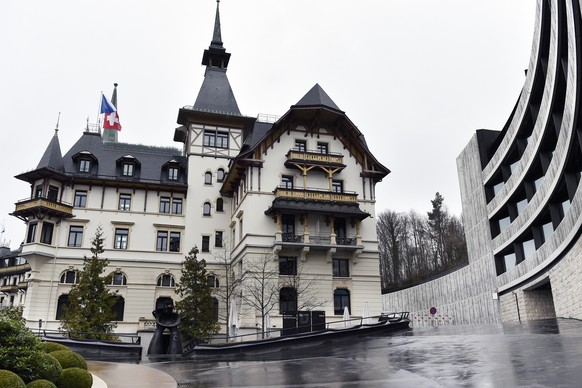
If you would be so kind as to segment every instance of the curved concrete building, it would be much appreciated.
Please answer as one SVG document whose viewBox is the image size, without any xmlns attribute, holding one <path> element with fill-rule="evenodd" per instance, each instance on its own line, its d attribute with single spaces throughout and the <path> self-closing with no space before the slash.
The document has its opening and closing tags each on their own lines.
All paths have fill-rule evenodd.
<svg viewBox="0 0 582 388">
<path fill-rule="evenodd" d="M 457 160 L 469 257 L 469 264 L 458 271 L 422 285 L 384 295 L 384 310 L 405 309 L 413 312 L 416 325 L 440 323 L 478 323 L 522 321 L 551 317 L 582 318 L 582 188 L 579 183 L 582 169 L 582 124 L 580 117 L 582 70 L 581 45 L 582 41 L 580 0 L 538 0 L 532 52 L 524 86 L 512 113 L 502 131 L 478 130 Z"/>
</svg>

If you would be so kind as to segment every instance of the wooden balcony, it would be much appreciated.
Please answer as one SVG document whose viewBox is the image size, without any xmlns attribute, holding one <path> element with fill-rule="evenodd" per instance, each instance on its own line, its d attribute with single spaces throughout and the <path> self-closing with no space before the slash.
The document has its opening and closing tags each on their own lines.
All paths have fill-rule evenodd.
<svg viewBox="0 0 582 388">
<path fill-rule="evenodd" d="M 68 218 L 73 217 L 73 206 L 65 202 L 52 200 L 45 197 L 40 197 L 36 198 L 26 199 L 17 202 L 15 211 L 10 214 L 25 221 L 30 217 L 35 217 L 41 219 L 46 215 L 61 218 Z"/>
<path fill-rule="evenodd" d="M 357 193 L 349 192 L 345 192 L 339 193 L 326 190 L 310 188 L 302 189 L 279 187 L 274 192 L 276 198 L 282 198 L 300 200 L 322 201 L 331 202 L 357 203 Z"/>
<path fill-rule="evenodd" d="M 18 290 L 18 285 L 3 285 L 5 286 L 0 286 L 0 292 L 13 293 L 17 292 Z"/>
<path fill-rule="evenodd" d="M 24 273 L 30 270 L 31 269 L 30 264 L 26 263 L 24 264 L 16 265 L 4 267 L 0 267 L 0 276 L 5 276 L 17 274 Z"/>
<path fill-rule="evenodd" d="M 288 168 L 298 168 L 308 166 L 313 166 L 330 167 L 339 170 L 345 168 L 343 161 L 343 155 L 336 153 L 329 153 L 325 154 L 315 151 L 300 151 L 293 149 L 287 153 L 287 159 L 284 164 Z"/>
</svg>

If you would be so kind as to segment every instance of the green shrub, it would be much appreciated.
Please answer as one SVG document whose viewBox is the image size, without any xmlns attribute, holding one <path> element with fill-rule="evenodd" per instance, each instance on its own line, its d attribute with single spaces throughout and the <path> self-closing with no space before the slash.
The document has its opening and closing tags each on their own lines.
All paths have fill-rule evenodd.
<svg viewBox="0 0 582 388">
<path fill-rule="evenodd" d="M 6 370 L 0 370 L 0 387 L 21 388 L 26 388 L 26 386 L 21 378 L 16 374 L 10 371 Z"/>
<path fill-rule="evenodd" d="M 26 385 L 26 388 L 57 388 L 57 386 L 50 381 L 42 379 L 38 379 L 40 380 L 35 380 L 31 382 Z"/>
<path fill-rule="evenodd" d="M 93 378 L 91 374 L 87 371 L 80 368 L 73 367 L 62 370 L 60 377 L 56 385 L 59 388 L 91 388 L 93 383 Z"/>
<path fill-rule="evenodd" d="M 40 346 L 41 341 L 25 326 L 23 319 L 8 315 L 0 314 L 0 345 L 0 364 L 3 369 L 12 371 L 20 376 L 24 381 L 28 382 L 34 380 L 34 372 L 31 366 L 36 364 L 35 360 L 38 354 L 41 353 Z"/>
<path fill-rule="evenodd" d="M 40 348 L 47 353 L 50 353 L 59 350 L 69 350 L 71 349 L 60 343 L 47 341 L 48 342 L 43 342 L 40 344 Z"/>
<path fill-rule="evenodd" d="M 71 368 L 75 367 L 87 370 L 87 364 L 84 358 L 79 354 L 70 350 L 60 350 L 49 353 L 49 355 L 57 359 L 63 369 Z"/>
<path fill-rule="evenodd" d="M 57 381 L 63 368 L 61 366 L 58 360 L 49 354 L 43 352 L 39 352 L 30 359 L 30 372 L 27 377 L 22 379 L 26 382 L 28 382 L 41 379 L 48 380 L 54 383 Z"/>
</svg>

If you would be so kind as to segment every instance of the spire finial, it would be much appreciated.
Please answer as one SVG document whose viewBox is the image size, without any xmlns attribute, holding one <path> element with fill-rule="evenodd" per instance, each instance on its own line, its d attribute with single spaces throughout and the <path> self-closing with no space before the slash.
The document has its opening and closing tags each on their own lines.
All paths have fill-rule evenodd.
<svg viewBox="0 0 582 388">
<path fill-rule="evenodd" d="M 216 46 L 222 48 L 221 28 L 220 23 L 220 19 L 219 6 L 220 0 L 217 0 L 217 5 L 216 12 L 214 29 L 213 36 L 211 44 L 211 46 Z"/>
<path fill-rule="evenodd" d="M 114 89 L 112 94 L 111 101 L 112 105 L 115 106 L 116 110 L 118 108 L 117 105 L 117 89 L 118 83 L 114 83 Z"/>
<path fill-rule="evenodd" d="M 59 125 L 61 112 L 60 113 L 59 111 L 58 116 L 55 128 L 55 134 L 57 133 L 59 129 Z"/>
</svg>

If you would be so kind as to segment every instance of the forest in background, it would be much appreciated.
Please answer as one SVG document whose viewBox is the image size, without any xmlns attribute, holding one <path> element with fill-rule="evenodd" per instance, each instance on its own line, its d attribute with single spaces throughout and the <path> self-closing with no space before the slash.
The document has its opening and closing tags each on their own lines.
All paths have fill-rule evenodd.
<svg viewBox="0 0 582 388">
<path fill-rule="evenodd" d="M 448 213 L 443 197 L 437 192 L 434 199 L 430 201 L 433 208 L 425 214 L 412 210 L 407 213 L 400 213 L 389 210 L 382 212 L 378 215 L 377 225 L 378 243 L 380 259 L 380 270 L 383 293 L 393 291 L 420 283 L 462 266 L 468 262 L 466 243 L 463 227 L 462 218 Z"/>
</svg>

